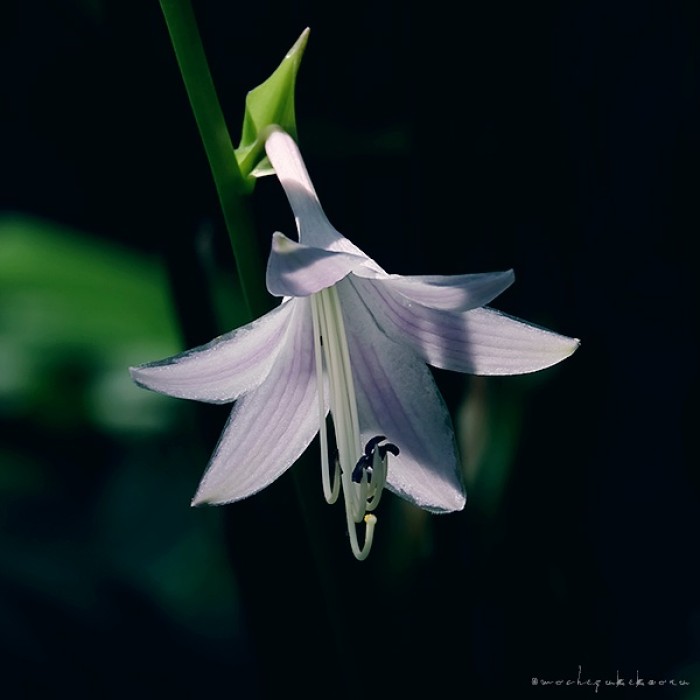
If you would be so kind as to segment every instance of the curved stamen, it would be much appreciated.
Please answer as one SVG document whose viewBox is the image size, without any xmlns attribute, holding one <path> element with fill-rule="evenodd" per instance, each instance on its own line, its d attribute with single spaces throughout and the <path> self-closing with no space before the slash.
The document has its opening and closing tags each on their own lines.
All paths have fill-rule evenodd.
<svg viewBox="0 0 700 700">
<path fill-rule="evenodd" d="M 339 467 L 336 459 L 333 483 L 331 487 L 328 454 L 328 441 L 325 411 L 324 384 L 321 336 L 318 307 L 312 298 L 311 304 L 314 335 L 314 348 L 316 371 L 317 388 L 319 403 L 319 429 L 321 456 L 322 481 L 325 500 L 330 504 L 335 503 L 339 494 L 340 485 L 338 480 L 339 472 Z"/>
<path fill-rule="evenodd" d="M 398 447 L 392 443 L 388 443 L 385 445 L 379 445 L 379 443 L 387 438 L 381 435 L 374 437 L 366 443 L 365 453 L 361 456 L 352 472 L 352 481 L 360 484 L 363 474 L 367 474 L 367 478 L 368 484 L 372 482 L 373 472 L 384 469 L 383 480 L 386 478 L 386 470 L 387 452 L 397 455 L 401 452 Z"/>
<path fill-rule="evenodd" d="M 355 557 L 359 560 L 365 560 L 371 549 L 377 518 L 372 514 L 366 514 L 363 519 L 365 524 L 365 536 L 362 548 L 360 548 L 357 536 L 356 523 L 347 518 L 348 530 L 350 536 L 351 548 Z"/>
<path fill-rule="evenodd" d="M 340 466 L 339 461 L 337 455 L 334 461 L 334 469 L 331 494 L 331 499 L 326 501 L 330 504 L 335 503 L 337 499 L 340 492 L 341 485 L 340 470 Z"/>
<path fill-rule="evenodd" d="M 344 492 L 346 508 L 350 510 L 354 522 L 360 523 L 365 513 L 364 505 L 359 495 L 352 487 L 350 466 L 359 448 L 359 426 L 354 388 L 347 349 L 343 350 L 344 329 L 342 315 L 337 299 L 331 295 L 331 289 L 326 289 L 313 296 L 318 299 L 319 325 L 321 334 L 325 340 L 322 346 L 329 376 L 331 409 L 339 454 L 341 478 Z"/>
<path fill-rule="evenodd" d="M 337 289 L 333 286 L 311 295 L 314 335 L 314 349 L 319 390 L 319 413 L 321 420 L 320 436 L 322 453 L 323 493 L 330 504 L 336 500 L 342 487 L 348 532 L 353 553 L 357 559 L 365 559 L 371 547 L 377 519 L 371 512 L 376 509 L 386 482 L 388 453 L 398 454 L 400 449 L 391 443 L 382 444 L 387 437 L 379 434 L 368 440 L 361 454 L 358 410 L 344 320 Z M 326 374 L 329 388 L 328 399 L 338 451 L 332 487 L 328 463 L 328 438 L 325 418 L 324 381 Z M 361 522 L 365 522 L 364 543 L 360 546 L 357 529 Z"/>
</svg>

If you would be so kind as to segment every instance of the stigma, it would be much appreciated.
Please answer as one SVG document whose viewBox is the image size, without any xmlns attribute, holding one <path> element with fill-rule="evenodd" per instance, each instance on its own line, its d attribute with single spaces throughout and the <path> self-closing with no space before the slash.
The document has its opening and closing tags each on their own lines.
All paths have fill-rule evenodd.
<svg viewBox="0 0 700 700">
<path fill-rule="evenodd" d="M 342 310 L 336 286 L 334 285 L 311 295 L 310 300 L 313 320 L 315 360 L 318 392 L 322 479 L 324 495 L 328 503 L 334 503 L 342 491 L 351 548 L 354 556 L 361 561 L 367 557 L 371 548 L 377 519 L 372 512 L 377 508 L 386 482 L 389 454 L 399 455 L 399 447 L 387 441 L 385 436 L 379 435 L 370 439 L 362 450 L 356 396 L 346 332 Z M 328 435 L 325 414 L 326 401 L 324 375 L 328 383 L 328 398 L 337 452 L 331 469 L 329 457 Z M 364 525 L 364 537 L 361 545 L 357 530 Z"/>
</svg>

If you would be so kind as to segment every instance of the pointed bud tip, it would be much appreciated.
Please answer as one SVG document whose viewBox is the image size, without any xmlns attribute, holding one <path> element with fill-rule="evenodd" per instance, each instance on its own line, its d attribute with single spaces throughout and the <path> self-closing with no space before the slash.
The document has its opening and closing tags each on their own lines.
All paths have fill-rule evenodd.
<svg viewBox="0 0 700 700">
<path fill-rule="evenodd" d="M 294 44 L 286 54 L 285 58 L 291 58 L 298 54 L 300 58 L 305 49 L 310 31 L 310 27 L 306 27 L 302 32 Z"/>
</svg>

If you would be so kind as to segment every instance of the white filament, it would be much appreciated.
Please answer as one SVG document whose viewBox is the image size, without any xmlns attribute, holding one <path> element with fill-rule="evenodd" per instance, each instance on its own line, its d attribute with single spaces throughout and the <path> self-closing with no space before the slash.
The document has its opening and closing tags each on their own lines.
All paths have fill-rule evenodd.
<svg viewBox="0 0 700 700">
<path fill-rule="evenodd" d="M 319 321 L 319 312 L 316 304 L 311 301 L 314 336 L 314 348 L 318 397 L 319 403 L 319 428 L 322 469 L 322 480 L 324 496 L 329 504 L 335 503 L 339 494 L 340 482 L 338 478 L 340 469 L 338 461 L 334 460 L 334 475 L 332 487 L 330 481 L 327 429 L 325 415 L 324 385 L 323 378 L 323 367 Z"/>
<path fill-rule="evenodd" d="M 311 300 L 314 335 L 314 348 L 319 396 L 320 434 L 322 457 L 322 475 L 324 495 L 329 504 L 336 500 L 342 482 L 347 524 L 353 554 L 359 560 L 365 559 L 370 552 L 377 517 L 368 512 L 376 509 L 386 478 L 386 459 L 381 459 L 378 449 L 373 456 L 372 484 L 368 482 L 368 473 L 364 470 L 359 484 L 352 481 L 352 473 L 362 453 L 357 404 L 347 339 L 341 306 L 335 285 L 311 295 Z M 332 416 L 338 454 L 332 487 L 330 481 L 327 431 L 325 417 L 323 385 L 323 372 L 324 366 L 328 376 L 330 409 Z M 365 523 L 364 543 L 360 547 L 356 528 L 361 522 Z"/>
</svg>

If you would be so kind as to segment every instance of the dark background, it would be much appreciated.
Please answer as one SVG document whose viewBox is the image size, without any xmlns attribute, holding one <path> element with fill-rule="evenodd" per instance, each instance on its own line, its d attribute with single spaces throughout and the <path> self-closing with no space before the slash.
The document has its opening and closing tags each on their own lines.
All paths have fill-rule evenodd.
<svg viewBox="0 0 700 700">
<path fill-rule="evenodd" d="M 317 571 L 289 476 L 250 502 L 218 509 L 188 508 L 226 412 L 145 394 L 131 385 L 125 368 L 203 342 L 243 319 L 232 262 L 210 175 L 157 2 L 4 2 L 0 16 L 2 63 L 0 247 L 0 539 L 0 668 L 6 697 L 200 697 L 212 691 L 234 699 L 382 691 L 392 697 L 584 697 L 594 688 L 532 686 L 532 678 L 555 680 L 630 677 L 688 680 L 689 688 L 637 688 L 635 697 L 697 698 L 700 676 L 697 443 L 694 398 L 698 390 L 695 277 L 700 152 L 699 7 L 693 2 L 507 2 L 470 5 L 355 2 L 347 7 L 318 2 L 193 3 L 232 137 L 238 141 L 245 93 L 266 78 L 306 25 L 312 30 L 296 88 L 300 145 L 325 208 L 334 224 L 390 272 L 447 274 L 515 268 L 517 283 L 493 305 L 583 341 L 578 353 L 557 367 L 529 377 L 480 379 L 437 373 L 460 435 L 470 501 L 462 513 L 431 519 L 388 497 L 370 562 L 351 562 L 340 512 L 332 511 L 323 563 Z M 263 253 L 275 229 L 293 234 L 293 221 L 273 178 L 259 182 L 252 200 Z M 322 501 L 312 458 L 306 500 Z M 600 688 L 600 695 L 625 697 L 623 688 Z"/>
</svg>

